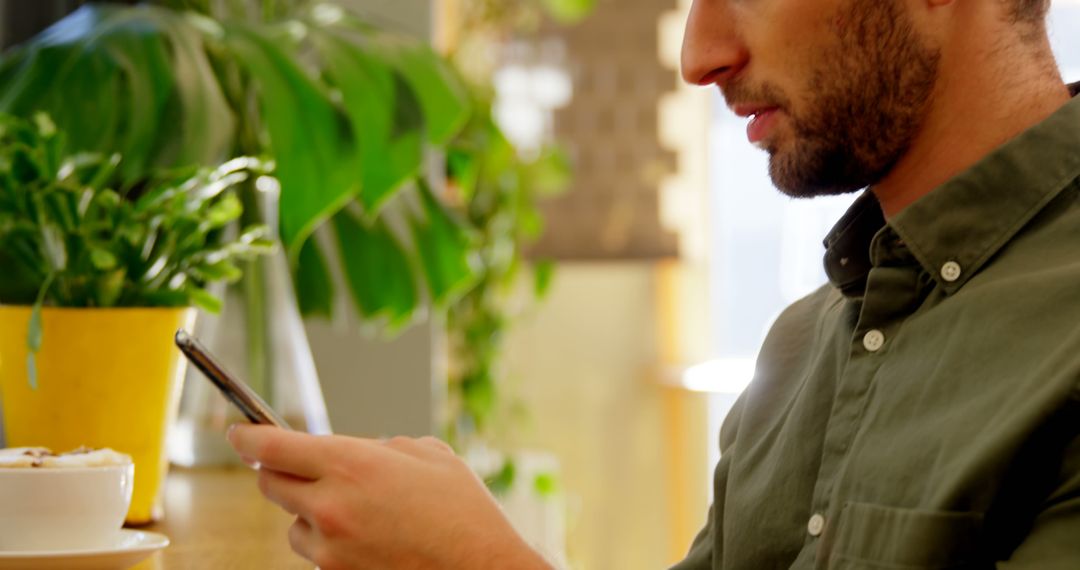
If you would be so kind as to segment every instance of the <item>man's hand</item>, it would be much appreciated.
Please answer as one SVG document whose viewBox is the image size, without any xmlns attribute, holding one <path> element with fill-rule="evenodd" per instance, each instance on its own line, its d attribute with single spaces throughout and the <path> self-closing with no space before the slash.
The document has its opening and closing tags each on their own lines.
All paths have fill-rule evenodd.
<svg viewBox="0 0 1080 570">
<path fill-rule="evenodd" d="M 229 441 L 244 459 L 259 466 L 259 486 L 264 496 L 298 518 L 289 531 L 289 542 L 295 551 L 323 569 L 403 570 L 424 569 L 484 570 L 488 569 L 545 570 L 552 568 L 519 537 L 479 478 L 442 442 L 434 438 L 394 438 L 384 442 L 338 436 L 315 436 L 266 426 L 236 425 L 229 432 Z"/>
</svg>

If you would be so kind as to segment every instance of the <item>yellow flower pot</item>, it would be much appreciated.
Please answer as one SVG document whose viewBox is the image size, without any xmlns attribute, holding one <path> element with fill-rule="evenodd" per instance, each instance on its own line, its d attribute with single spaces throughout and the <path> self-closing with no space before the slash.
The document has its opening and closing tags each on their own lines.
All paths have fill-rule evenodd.
<svg viewBox="0 0 1080 570">
<path fill-rule="evenodd" d="M 81 446 L 109 447 L 132 456 L 135 464 L 134 492 L 126 523 L 136 525 L 149 523 L 161 517 L 160 494 L 167 469 L 166 436 L 176 417 L 186 363 L 172 342 L 175 331 L 181 327 L 191 329 L 196 311 L 185 308 L 138 308 L 104 309 L 48 308 L 43 309 L 43 343 L 37 357 L 37 389 L 30 387 L 27 370 L 27 328 L 31 312 L 30 307 L 0 306 L 0 395 L 8 447 L 44 446 L 60 452 Z"/>
</svg>

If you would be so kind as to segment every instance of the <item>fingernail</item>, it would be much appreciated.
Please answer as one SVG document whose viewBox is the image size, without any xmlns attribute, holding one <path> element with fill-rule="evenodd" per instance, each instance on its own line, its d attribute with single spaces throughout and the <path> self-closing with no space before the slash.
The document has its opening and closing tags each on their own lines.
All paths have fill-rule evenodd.
<svg viewBox="0 0 1080 570">
<path fill-rule="evenodd" d="M 252 458 L 244 456 L 241 457 L 242 462 L 249 467 L 254 470 L 260 470 L 261 465 L 258 461 Z"/>
</svg>

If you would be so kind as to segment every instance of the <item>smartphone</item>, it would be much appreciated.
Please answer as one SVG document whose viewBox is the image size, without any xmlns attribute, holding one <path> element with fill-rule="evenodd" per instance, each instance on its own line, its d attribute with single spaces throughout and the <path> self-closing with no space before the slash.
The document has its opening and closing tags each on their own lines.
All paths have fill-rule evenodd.
<svg viewBox="0 0 1080 570">
<path fill-rule="evenodd" d="M 224 396 L 242 412 L 244 416 L 253 423 L 271 425 L 287 429 L 292 429 L 283 418 L 279 415 L 247 385 L 226 371 L 206 350 L 201 344 L 181 328 L 176 332 L 175 343 L 188 360 L 206 376 L 221 392 Z"/>
</svg>

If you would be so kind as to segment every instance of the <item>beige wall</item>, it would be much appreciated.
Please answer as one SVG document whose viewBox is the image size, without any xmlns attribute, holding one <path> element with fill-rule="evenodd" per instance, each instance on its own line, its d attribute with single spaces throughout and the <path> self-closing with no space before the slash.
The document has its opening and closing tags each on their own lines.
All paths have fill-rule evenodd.
<svg viewBox="0 0 1080 570">
<path fill-rule="evenodd" d="M 426 320 L 412 326 L 392 339 L 381 338 L 372 330 L 362 327 L 351 307 L 340 309 L 336 323 L 310 319 L 305 325 L 333 429 L 338 434 L 371 437 L 403 435 L 418 437 L 438 433 L 434 412 L 445 393 L 445 380 L 432 355 L 440 350 L 443 334 L 440 328 Z"/>
<path fill-rule="evenodd" d="M 664 292 L 662 274 L 654 263 L 561 263 L 549 298 L 532 314 L 522 318 L 507 338 L 505 373 L 527 405 L 533 420 L 530 427 L 510 439 L 509 445 L 543 449 L 557 453 L 562 463 L 562 482 L 569 506 L 569 557 L 576 570 L 654 570 L 665 567 L 685 551 L 691 536 L 705 519 L 708 482 L 705 398 L 661 385 L 656 374 L 662 367 L 665 313 L 659 300 Z"/>
</svg>

